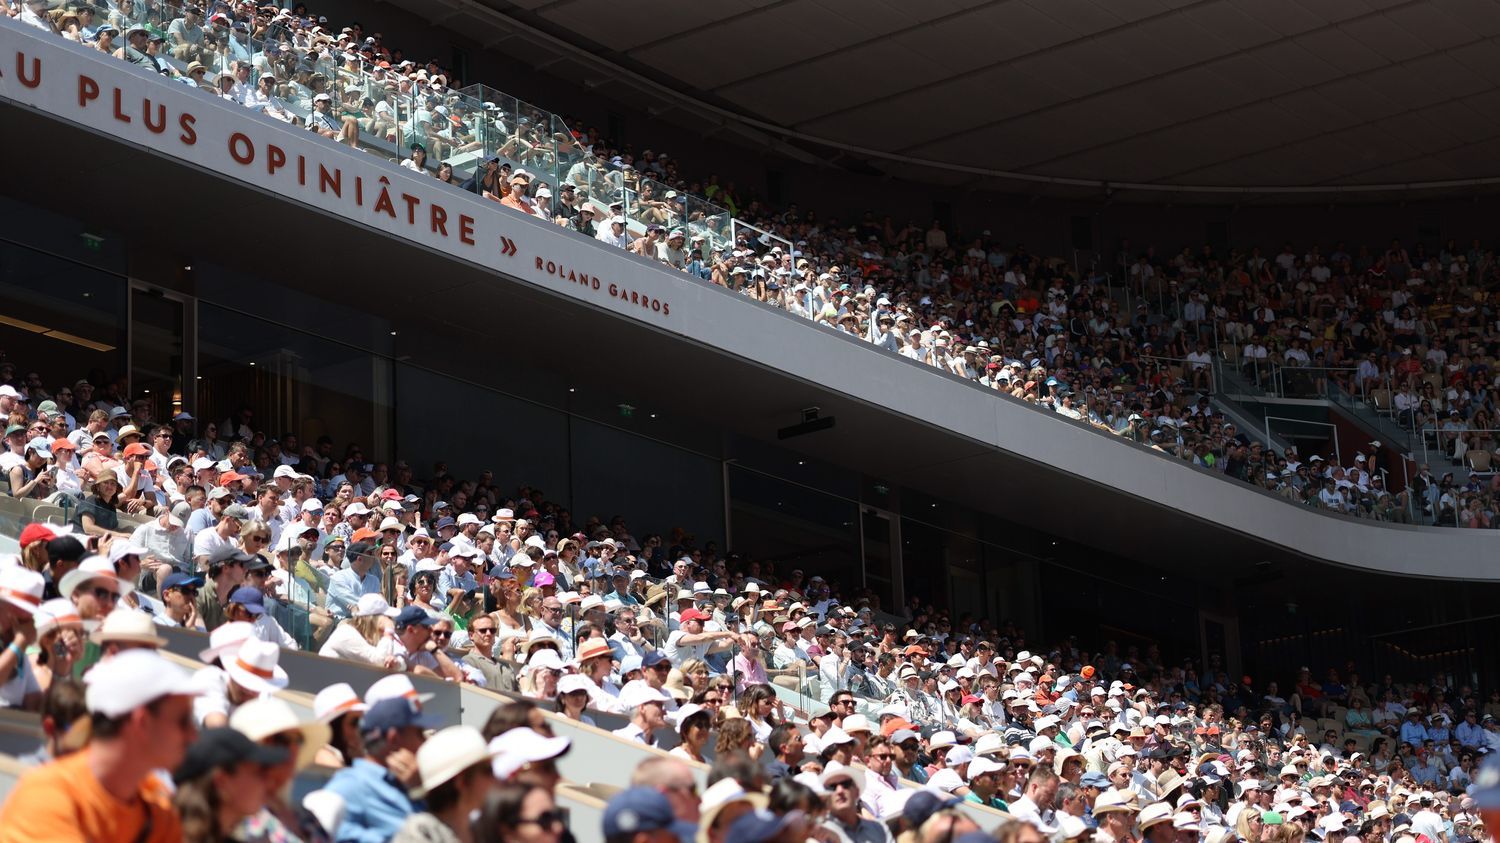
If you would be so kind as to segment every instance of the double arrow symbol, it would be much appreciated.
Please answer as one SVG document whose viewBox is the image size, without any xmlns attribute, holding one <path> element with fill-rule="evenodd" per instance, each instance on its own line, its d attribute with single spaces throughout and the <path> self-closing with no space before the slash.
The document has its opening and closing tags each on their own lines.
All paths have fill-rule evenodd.
<svg viewBox="0 0 1500 843">
<path fill-rule="evenodd" d="M 516 255 L 517 249 L 515 242 L 505 236 L 501 236 L 502 247 L 501 251 L 503 255 L 512 257 Z"/>
</svg>

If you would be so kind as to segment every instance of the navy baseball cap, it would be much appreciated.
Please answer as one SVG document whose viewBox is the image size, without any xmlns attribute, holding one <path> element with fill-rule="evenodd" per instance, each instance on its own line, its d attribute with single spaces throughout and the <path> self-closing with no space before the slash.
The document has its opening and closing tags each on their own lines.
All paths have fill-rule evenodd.
<svg viewBox="0 0 1500 843">
<path fill-rule="evenodd" d="M 203 577 L 180 572 L 175 572 L 165 577 L 160 586 L 161 592 L 176 588 L 188 587 L 197 588 L 201 587 L 205 581 Z"/>
<path fill-rule="evenodd" d="M 231 594 L 230 602 L 241 605 L 244 609 L 254 615 L 264 615 L 264 594 L 257 588 L 253 586 L 241 586 Z"/>
<path fill-rule="evenodd" d="M 803 815 L 801 811 L 794 810 L 780 816 L 764 809 L 754 809 L 740 815 L 730 824 L 724 839 L 724 843 L 765 843 L 780 834 L 788 825 L 801 819 Z"/>
<path fill-rule="evenodd" d="M 658 650 L 646 654 L 643 658 L 643 667 L 650 668 L 660 663 L 668 661 L 668 657 Z"/>
<path fill-rule="evenodd" d="M 509 567 L 502 565 L 497 565 L 489 571 L 489 577 L 502 580 L 514 580 L 516 577 Z"/>
<path fill-rule="evenodd" d="M 959 805 L 963 801 L 957 798 L 923 789 L 916 792 L 908 799 L 902 810 L 902 817 L 914 828 L 918 828 L 937 811 Z"/>
<path fill-rule="evenodd" d="M 620 835 L 628 836 L 640 832 L 647 832 L 665 829 L 673 831 L 682 841 L 692 841 L 697 835 L 697 825 L 677 819 L 665 795 L 653 787 L 639 786 L 623 790 L 610 799 L 605 808 L 602 823 L 604 835 L 608 839 Z"/>
<path fill-rule="evenodd" d="M 186 755 L 174 774 L 178 781 L 195 778 L 217 769 L 235 766 L 242 762 L 268 766 L 279 764 L 286 760 L 289 751 L 284 747 L 266 746 L 257 743 L 236 729 L 223 727 L 203 731 L 189 747 Z"/>
<path fill-rule="evenodd" d="M 429 713 L 422 712 L 411 700 L 403 697 L 382 700 L 368 709 L 361 718 L 360 728 L 363 733 L 383 733 L 388 730 L 409 727 L 415 727 L 423 729 L 440 729 L 444 724 L 441 718 Z"/>
<path fill-rule="evenodd" d="M 1080 786 L 1091 787 L 1097 787 L 1103 789 L 1108 789 L 1113 786 L 1107 776 L 1103 773 L 1095 772 L 1088 772 L 1081 777 L 1080 782 Z"/>
<path fill-rule="evenodd" d="M 421 607 L 413 605 L 408 605 L 401 610 L 394 620 L 394 625 L 399 628 L 415 625 L 433 626 L 439 621 Z"/>
<path fill-rule="evenodd" d="M 456 526 L 456 521 L 451 517 L 444 516 L 437 521 L 434 528 L 439 530 L 448 527 Z"/>
</svg>

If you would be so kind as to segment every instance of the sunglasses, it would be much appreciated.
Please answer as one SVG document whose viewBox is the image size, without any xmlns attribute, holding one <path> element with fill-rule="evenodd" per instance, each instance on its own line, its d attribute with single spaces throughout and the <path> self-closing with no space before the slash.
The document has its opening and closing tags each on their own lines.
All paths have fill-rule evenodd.
<svg viewBox="0 0 1500 843">
<path fill-rule="evenodd" d="M 101 587 L 94 587 L 90 592 L 97 600 L 104 601 L 118 601 L 119 597 L 118 593 L 112 589 Z"/>
<path fill-rule="evenodd" d="M 445 639 L 451 639 L 452 635 L 452 631 L 432 631 L 432 638 Z"/>
<path fill-rule="evenodd" d="M 827 788 L 832 791 L 836 791 L 845 789 L 856 790 L 857 788 L 852 780 L 840 780 L 825 784 Z"/>
<path fill-rule="evenodd" d="M 543 827 L 554 827 L 565 823 L 565 816 L 561 811 L 553 810 L 541 813 L 534 818 L 517 820 L 519 824 L 534 824 Z"/>
<path fill-rule="evenodd" d="M 492 634 L 496 631 L 496 627 L 470 627 L 470 635 Z"/>
</svg>

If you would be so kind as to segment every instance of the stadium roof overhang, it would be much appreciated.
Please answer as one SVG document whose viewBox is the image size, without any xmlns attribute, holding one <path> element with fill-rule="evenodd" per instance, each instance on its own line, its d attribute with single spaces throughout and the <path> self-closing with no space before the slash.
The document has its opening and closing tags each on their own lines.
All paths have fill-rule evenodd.
<svg viewBox="0 0 1500 843">
<path fill-rule="evenodd" d="M 796 422 L 803 407 L 815 406 L 838 419 L 838 429 L 788 440 L 781 445 L 813 459 L 1051 532 L 1065 540 L 1144 560 L 1202 581 L 1223 581 L 1309 561 L 1303 550 L 1223 527 L 1146 496 L 1134 495 L 1043 461 L 1068 441 L 1029 438 L 1010 452 L 850 396 L 835 380 L 819 384 L 621 317 L 611 309 L 521 283 L 508 283 L 495 271 L 452 260 L 270 193 L 256 192 L 223 177 L 45 117 L 34 111 L 0 103 L 0 120 L 35 148 L 48 149 L 51 167 L 13 168 L 4 188 L 14 196 L 108 225 L 120 234 L 161 248 L 149 257 L 167 270 L 191 253 L 295 285 L 331 301 L 381 308 L 377 316 L 403 320 L 399 360 L 447 372 L 460 357 L 482 366 L 475 382 L 497 385 L 524 378 L 537 390 L 529 398 L 667 441 L 688 441 L 710 456 L 732 458 L 732 434 L 775 443 L 777 429 Z M 171 195 L 203 213 L 177 213 L 164 230 L 160 213 L 138 213 L 152 186 L 170 185 Z M 246 245 L 243 234 L 268 219 L 282 232 L 316 232 L 316 236 L 281 237 L 266 248 L 235 248 L 229 257 L 216 244 Z M 1437 553 L 1445 540 L 1469 540 L 1481 531 L 1420 530 Z M 643 408 L 630 421 L 617 418 L 621 399 Z M 1249 488 L 1214 479 L 1227 495 L 1256 495 Z M 1147 465 L 1154 471 L 1186 470 L 1153 456 Z M 1043 430 L 1067 432 L 1063 422 L 1048 419 Z M 433 407 L 464 425 L 453 407 Z M 1277 502 L 1272 515 L 1297 510 Z M 1111 455 L 1130 445 L 1107 443 Z M 1162 487 L 1159 499 L 1171 500 L 1171 487 Z M 1405 530 L 1369 525 L 1359 530 Z"/>
<path fill-rule="evenodd" d="M 731 132 L 790 155 L 937 184 L 1069 197 L 1111 195 L 1146 201 L 1388 201 L 1492 189 L 1500 179 L 1491 150 L 1500 136 L 1500 18 L 1490 0 L 939 0 L 917 3 L 882 0 L 731 0 L 661 3 L 650 8 L 598 0 L 391 0 L 438 25 L 557 75 L 657 114 L 671 111 L 714 132 Z"/>
</svg>

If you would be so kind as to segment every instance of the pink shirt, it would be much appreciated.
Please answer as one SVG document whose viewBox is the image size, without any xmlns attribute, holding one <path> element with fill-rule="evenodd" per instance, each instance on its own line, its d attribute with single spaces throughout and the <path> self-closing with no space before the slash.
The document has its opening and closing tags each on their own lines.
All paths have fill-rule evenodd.
<svg viewBox="0 0 1500 843">
<path fill-rule="evenodd" d="M 734 658 L 731 667 L 733 673 L 736 677 L 736 693 L 743 693 L 747 687 L 751 685 L 768 683 L 768 677 L 764 667 L 759 660 L 754 659 L 742 652 Z"/>
</svg>

